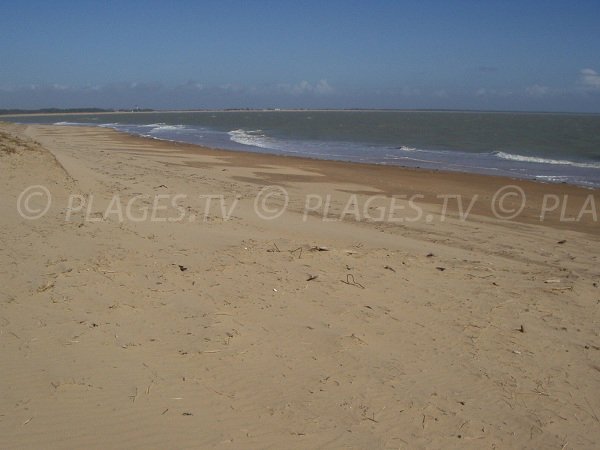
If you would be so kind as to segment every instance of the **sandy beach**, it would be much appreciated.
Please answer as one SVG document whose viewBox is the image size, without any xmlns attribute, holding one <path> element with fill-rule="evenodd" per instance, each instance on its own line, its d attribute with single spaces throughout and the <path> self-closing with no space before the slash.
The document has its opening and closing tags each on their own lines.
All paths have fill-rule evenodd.
<svg viewBox="0 0 600 450">
<path fill-rule="evenodd" d="M 354 448 L 358 449 L 501 448 L 594 449 L 600 445 L 600 192 L 574 186 L 495 177 L 234 152 L 134 137 L 105 128 L 0 124 L 0 355 L 0 448 Z"/>
</svg>

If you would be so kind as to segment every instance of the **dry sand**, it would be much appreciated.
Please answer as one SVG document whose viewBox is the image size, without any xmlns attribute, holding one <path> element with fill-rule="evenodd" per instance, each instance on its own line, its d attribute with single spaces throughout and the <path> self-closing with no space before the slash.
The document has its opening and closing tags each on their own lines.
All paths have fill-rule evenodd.
<svg viewBox="0 0 600 450">
<path fill-rule="evenodd" d="M 600 192 L 573 187 L 485 177 L 221 151 L 133 137 L 100 128 L 11 125 L 0 125 L 0 357 L 0 448 L 382 448 L 597 448 L 600 444 L 599 227 Z M 31 185 L 44 185 L 53 198 L 47 213 L 35 221 L 22 217 L 16 208 L 20 194 Z M 504 185 L 517 185 L 528 197 L 523 209 L 512 221 L 498 220 L 491 205 Z M 142 218 L 140 207 L 165 206 L 179 193 L 175 207 L 154 211 L 160 221 Z M 289 194 L 285 212 L 273 221 L 260 218 L 255 206 L 265 215 L 286 204 L 282 188 Z M 21 198 L 21 208 L 43 210 L 44 197 Z M 505 196 L 500 211 L 506 215 L 520 206 L 517 196 Z M 542 215 L 544 194 L 561 205 Z M 267 199 L 255 201 L 265 185 L 278 185 Z M 81 211 L 68 210 L 72 206 L 89 201 Z M 221 195 L 208 204 L 203 195 Z M 384 210 L 386 220 L 376 220 Z"/>
</svg>

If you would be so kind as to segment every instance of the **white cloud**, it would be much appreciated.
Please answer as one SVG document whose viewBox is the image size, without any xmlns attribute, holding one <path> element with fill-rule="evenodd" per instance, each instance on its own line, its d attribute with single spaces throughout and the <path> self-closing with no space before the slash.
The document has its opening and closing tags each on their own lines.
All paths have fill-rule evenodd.
<svg viewBox="0 0 600 450">
<path fill-rule="evenodd" d="M 527 95 L 531 96 L 532 97 L 542 97 L 548 94 L 550 89 L 546 86 L 535 84 L 531 86 L 530 86 L 525 89 Z"/>
<path fill-rule="evenodd" d="M 600 74 L 594 70 L 589 68 L 580 70 L 581 82 L 584 87 L 592 89 L 600 89 Z"/>
<path fill-rule="evenodd" d="M 299 83 L 291 87 L 290 92 L 297 95 L 305 93 L 310 92 L 314 89 L 313 88 L 308 81 L 304 80 Z"/>
<path fill-rule="evenodd" d="M 286 84 L 282 84 L 278 85 L 278 90 L 295 95 L 314 94 L 324 95 L 332 93 L 334 91 L 333 87 L 329 84 L 327 80 L 321 78 L 317 83 L 313 84 L 305 80 L 293 85 Z"/>
<path fill-rule="evenodd" d="M 505 89 L 495 89 L 479 88 L 473 92 L 476 97 L 511 97 L 514 93 L 513 91 Z"/>
<path fill-rule="evenodd" d="M 328 94 L 333 92 L 333 89 L 331 85 L 324 79 L 320 80 L 319 80 L 315 87 L 315 92 L 319 94 Z"/>
</svg>

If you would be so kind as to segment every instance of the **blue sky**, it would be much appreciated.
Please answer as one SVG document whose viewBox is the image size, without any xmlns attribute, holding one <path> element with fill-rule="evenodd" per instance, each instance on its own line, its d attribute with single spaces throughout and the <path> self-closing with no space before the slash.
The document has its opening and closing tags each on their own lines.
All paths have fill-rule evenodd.
<svg viewBox="0 0 600 450">
<path fill-rule="evenodd" d="M 261 1 L 98 2 L 56 1 L 6 3 L 0 16 L 0 108 L 79 107 L 220 108 L 238 107 L 431 108 L 571 111 L 600 112 L 600 1 L 395 1 Z"/>
</svg>

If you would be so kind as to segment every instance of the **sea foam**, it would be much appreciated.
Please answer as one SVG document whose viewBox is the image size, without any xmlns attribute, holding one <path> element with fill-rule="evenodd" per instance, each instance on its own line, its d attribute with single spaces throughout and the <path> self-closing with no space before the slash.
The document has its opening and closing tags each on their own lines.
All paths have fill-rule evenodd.
<svg viewBox="0 0 600 450">
<path fill-rule="evenodd" d="M 506 160 L 524 162 L 541 164 L 564 165 L 583 168 L 593 168 L 600 169 L 600 163 L 596 163 L 578 162 L 567 160 L 561 160 L 538 157 L 518 155 L 518 154 L 505 153 L 505 152 L 500 151 L 493 154 L 497 157 Z"/>
<path fill-rule="evenodd" d="M 228 132 L 231 141 L 241 144 L 263 148 L 268 148 L 275 149 L 276 147 L 273 141 L 262 132 L 262 130 L 251 130 L 247 131 L 242 129 L 236 129 Z"/>
</svg>

